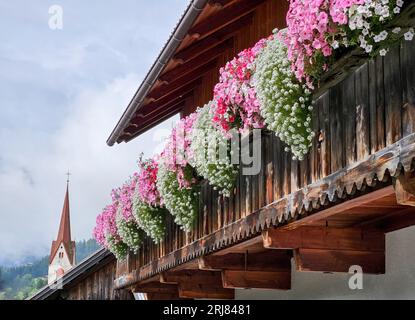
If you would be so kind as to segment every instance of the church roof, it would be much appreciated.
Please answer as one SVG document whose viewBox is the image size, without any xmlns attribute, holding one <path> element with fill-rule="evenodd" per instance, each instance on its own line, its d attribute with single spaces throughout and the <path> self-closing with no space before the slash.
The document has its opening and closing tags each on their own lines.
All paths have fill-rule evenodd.
<svg viewBox="0 0 415 320">
<path fill-rule="evenodd" d="M 50 257 L 50 261 L 51 263 L 56 254 L 58 250 L 61 243 L 62 243 L 68 255 L 68 257 L 71 263 L 73 262 L 74 254 L 75 254 L 74 250 L 75 244 L 71 239 L 70 218 L 69 195 L 68 184 L 67 187 L 63 207 L 61 217 L 59 230 L 58 235 L 56 240 L 52 242 L 51 252 Z"/>
<path fill-rule="evenodd" d="M 47 285 L 41 289 L 31 297 L 26 300 L 43 300 L 54 299 L 58 298 L 61 293 L 65 290 L 74 286 L 88 276 L 92 274 L 97 270 L 107 265 L 115 260 L 115 256 L 111 252 L 104 248 L 101 248 L 86 258 L 66 273 L 60 278 L 61 282 L 61 286 L 55 286 L 59 283 L 57 281 L 52 285 Z"/>
</svg>

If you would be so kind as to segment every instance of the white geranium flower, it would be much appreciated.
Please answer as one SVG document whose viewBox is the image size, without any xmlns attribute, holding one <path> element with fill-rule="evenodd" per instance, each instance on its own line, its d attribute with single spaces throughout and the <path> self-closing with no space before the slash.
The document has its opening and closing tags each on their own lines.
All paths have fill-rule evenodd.
<svg viewBox="0 0 415 320">
<path fill-rule="evenodd" d="M 380 56 L 385 56 L 387 54 L 387 50 L 385 49 L 381 49 L 379 52 Z"/>
<path fill-rule="evenodd" d="M 258 99 L 260 103 L 260 110 L 268 129 L 275 132 L 278 137 L 288 145 L 284 148 L 286 152 L 291 151 L 295 159 L 303 159 L 312 143 L 308 139 L 310 128 L 310 114 L 312 110 L 311 103 L 311 92 L 302 85 L 298 83 L 292 73 L 290 64 L 282 63 L 286 60 L 287 54 L 286 46 L 275 37 L 275 39 L 268 40 L 267 44 L 257 58 L 255 71 L 253 77 Z M 275 75 L 271 78 L 268 74 Z M 287 94 L 279 94 L 287 91 Z M 278 106 L 284 106 L 279 109 Z M 277 96 L 281 97 L 276 99 Z"/>
<path fill-rule="evenodd" d="M 191 143 L 190 147 L 192 156 L 189 160 L 191 164 L 196 170 L 199 175 L 208 180 L 211 185 L 219 190 L 222 195 L 229 196 L 232 190 L 238 171 L 238 166 L 234 165 L 231 160 L 230 140 L 224 136 L 222 132 L 215 127 L 212 120 L 213 115 L 211 112 L 214 102 L 212 101 L 197 110 L 197 118 L 194 123 L 190 135 L 190 139 Z"/>
<path fill-rule="evenodd" d="M 392 31 L 392 33 L 397 34 L 399 34 L 401 32 L 401 28 L 399 27 L 395 27 Z"/>
<path fill-rule="evenodd" d="M 414 31 L 412 28 L 410 29 L 405 33 L 404 32 L 404 36 L 405 40 L 410 41 L 413 39 L 414 35 Z"/>
</svg>

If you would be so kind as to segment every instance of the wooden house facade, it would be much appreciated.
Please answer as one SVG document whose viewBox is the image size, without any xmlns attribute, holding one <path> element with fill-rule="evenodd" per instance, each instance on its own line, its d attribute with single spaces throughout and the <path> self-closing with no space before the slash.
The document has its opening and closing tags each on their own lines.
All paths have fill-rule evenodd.
<svg viewBox="0 0 415 320">
<path fill-rule="evenodd" d="M 292 155 L 284 151 L 284 144 L 270 132 L 263 131 L 261 138 L 261 169 L 258 175 L 248 176 L 240 173 L 230 198 L 222 196 L 206 183 L 202 185 L 199 213 L 195 228 L 189 233 L 184 232 L 170 219 L 164 240 L 158 245 L 148 238 L 137 254 L 130 253 L 125 261 L 117 262 L 114 277 L 114 289 L 146 294 L 147 299 L 211 298 L 234 299 L 236 290 L 247 288 L 258 289 L 291 290 L 293 272 L 348 273 L 351 266 L 359 265 L 366 274 L 385 274 L 386 234 L 415 225 L 415 42 L 396 43 L 385 57 L 365 58 L 358 49 L 341 58 L 325 76 L 315 95 L 316 106 L 313 111 L 312 122 L 316 136 L 308 156 L 302 161 L 292 160 Z M 218 81 L 219 69 L 239 52 L 272 33 L 273 28 L 284 28 L 288 3 L 284 0 L 193 0 L 107 141 L 110 146 L 131 140 L 175 114 L 187 115 L 212 99 L 213 87 Z M 402 15 L 413 26 L 415 14 L 413 3 L 409 1 Z"/>
</svg>

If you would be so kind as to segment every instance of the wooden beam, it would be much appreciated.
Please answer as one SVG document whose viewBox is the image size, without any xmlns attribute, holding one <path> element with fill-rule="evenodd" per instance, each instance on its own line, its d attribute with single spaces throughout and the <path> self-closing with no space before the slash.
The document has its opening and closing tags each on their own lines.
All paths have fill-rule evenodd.
<svg viewBox="0 0 415 320">
<path fill-rule="evenodd" d="M 200 66 L 189 73 L 185 75 L 166 85 L 161 84 L 160 86 L 154 89 L 149 93 L 148 97 L 153 98 L 157 100 L 165 96 L 170 93 L 177 91 L 189 83 L 201 78 L 204 74 L 208 72 L 217 66 L 217 60 L 215 59 L 207 63 Z"/>
<path fill-rule="evenodd" d="M 215 254 L 199 258 L 199 268 L 203 270 L 222 270 L 222 283 L 224 288 L 245 288 L 268 289 L 290 289 L 291 279 L 291 255 L 289 251 L 285 250 L 266 250 L 262 252 L 249 253 L 249 251 L 242 253 L 230 253 L 223 255 Z"/>
<path fill-rule="evenodd" d="M 198 284 L 209 284 L 213 285 L 217 287 L 221 286 L 221 279 L 220 272 L 211 271 L 195 270 L 182 270 L 178 271 L 167 271 L 160 274 L 160 283 L 177 284 L 187 283 Z"/>
<path fill-rule="evenodd" d="M 161 273 L 160 278 L 161 283 L 176 284 L 178 285 L 179 295 L 182 298 L 196 298 L 219 299 L 233 299 L 234 295 L 234 290 L 223 288 L 221 273 L 212 271 L 190 270 L 181 270 L 179 271 L 169 271 Z"/>
<path fill-rule="evenodd" d="M 348 272 L 351 265 L 360 265 L 365 273 L 384 273 L 385 269 L 385 235 L 382 231 L 374 230 L 368 230 L 357 228 L 336 228 L 314 227 L 303 227 L 294 230 L 276 229 L 270 229 L 262 233 L 263 237 L 264 247 L 276 249 L 294 249 L 294 255 L 297 271 L 343 272 Z"/>
<path fill-rule="evenodd" d="M 133 139 L 137 136 L 149 130 L 158 124 L 168 119 L 178 113 L 180 111 L 179 110 L 172 110 L 167 113 L 163 113 L 155 122 L 151 122 L 147 123 L 142 126 L 139 126 L 140 128 L 131 133 L 123 133 L 117 140 L 118 143 L 121 143 L 123 141 L 127 142 Z M 129 130 L 134 131 L 131 128 Z"/>
<path fill-rule="evenodd" d="M 395 212 L 380 220 L 375 222 L 374 226 L 386 233 L 387 233 L 402 229 L 415 225 L 415 207 L 410 206 L 401 211 Z"/>
<path fill-rule="evenodd" d="M 157 282 L 149 282 L 151 283 L 138 284 L 134 286 L 134 288 L 133 292 L 150 293 L 168 294 L 172 294 L 176 293 L 176 295 L 178 291 L 177 285 L 172 284 L 168 284 Z"/>
<path fill-rule="evenodd" d="M 188 283 L 179 286 L 179 298 L 202 299 L 214 299 L 233 300 L 235 296 L 233 289 L 221 288 L 213 288 L 207 285 L 200 285 L 194 286 Z"/>
<path fill-rule="evenodd" d="M 383 232 L 360 229 L 361 228 L 337 228 L 315 227 L 303 227 L 292 230 L 288 230 L 277 228 L 271 228 L 263 232 L 263 242 L 265 248 L 282 249 L 295 249 L 302 248 L 325 249 L 350 250 L 373 251 L 384 251 L 385 245 L 385 236 Z"/>
<path fill-rule="evenodd" d="M 133 134 L 137 132 L 137 128 L 142 129 L 146 127 L 147 125 L 152 124 L 158 121 L 166 115 L 170 115 L 172 113 L 178 113 L 182 108 L 184 104 L 184 101 L 180 100 L 179 101 L 173 104 L 166 106 L 163 108 L 157 109 L 157 112 L 150 115 L 139 120 L 138 119 L 131 123 L 124 131 L 124 133 L 129 134 Z"/>
<path fill-rule="evenodd" d="M 166 83 L 170 83 L 176 79 L 192 71 L 196 68 L 205 63 L 215 59 L 225 51 L 233 46 L 233 38 L 230 38 L 214 47 L 208 50 L 202 55 L 197 56 L 196 58 L 192 59 L 185 63 L 181 64 L 173 69 L 168 71 L 161 75 L 160 80 Z"/>
<path fill-rule="evenodd" d="M 218 31 L 204 38 L 193 43 L 189 46 L 181 50 L 175 54 L 174 59 L 177 60 L 181 60 L 185 62 L 205 52 L 209 49 L 230 38 L 237 32 L 242 28 L 252 24 L 253 14 L 251 13 L 241 18 L 230 24 L 225 28 Z"/>
<path fill-rule="evenodd" d="M 361 267 L 364 273 L 373 274 L 385 274 L 385 251 L 376 251 L 372 252 L 368 251 L 346 250 L 326 250 L 302 248 L 295 250 L 294 256 L 296 265 L 298 271 L 309 271 L 332 272 L 348 272 L 350 267 L 354 265 L 357 265 Z"/>
<path fill-rule="evenodd" d="M 288 290 L 291 288 L 291 270 L 285 271 L 276 272 L 270 271 L 254 271 L 232 270 L 223 270 L 222 273 L 222 279 L 224 288 L 248 288 L 265 289 Z"/>
<path fill-rule="evenodd" d="M 232 1 L 233 0 L 210 0 L 209 3 L 209 5 L 216 7 L 220 7 L 220 8 L 224 7 L 224 6 Z"/>
<path fill-rule="evenodd" d="M 192 37 L 204 37 L 216 31 L 225 27 L 232 22 L 238 19 L 254 10 L 266 0 L 240 0 L 233 3 L 202 21 L 191 28 L 188 33 Z"/>
<path fill-rule="evenodd" d="M 178 292 L 176 293 L 146 293 L 146 300 L 180 300 L 180 298 Z"/>
<path fill-rule="evenodd" d="M 397 202 L 398 204 L 411 206 L 415 206 L 415 172 L 406 172 L 394 180 L 394 188 L 396 196 Z"/>
<path fill-rule="evenodd" d="M 229 253 L 225 255 L 219 255 L 213 254 L 199 258 L 199 268 L 202 270 L 232 270 L 255 271 L 291 271 L 291 252 L 286 250 L 267 250 L 259 253 L 249 253 L 249 250 L 245 253 Z"/>
<path fill-rule="evenodd" d="M 179 95 L 176 94 L 168 95 L 159 100 L 150 103 L 145 105 L 137 111 L 137 112 L 130 122 L 130 123 L 134 123 L 150 116 L 157 115 L 160 111 L 160 110 L 183 101 L 187 97 L 192 94 L 195 87 L 201 83 L 200 81 L 196 81 L 191 83 L 183 89 L 183 93 Z"/>
</svg>

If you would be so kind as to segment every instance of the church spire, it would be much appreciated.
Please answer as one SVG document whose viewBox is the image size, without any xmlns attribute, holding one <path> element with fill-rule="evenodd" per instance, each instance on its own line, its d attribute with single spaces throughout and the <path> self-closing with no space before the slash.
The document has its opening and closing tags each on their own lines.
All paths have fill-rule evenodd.
<svg viewBox="0 0 415 320">
<path fill-rule="evenodd" d="M 62 212 L 61 217 L 59 230 L 56 242 L 70 243 L 71 241 L 70 217 L 69 196 L 69 180 L 67 180 L 67 185 Z"/>
<path fill-rule="evenodd" d="M 49 262 L 49 282 L 56 281 L 57 277 L 61 276 L 72 267 L 75 265 L 75 242 L 71 239 L 70 216 L 69 193 L 69 178 L 70 172 L 67 173 L 68 178 L 67 179 L 66 190 L 61 216 L 58 234 L 56 240 L 52 242 L 51 252 Z"/>
</svg>

